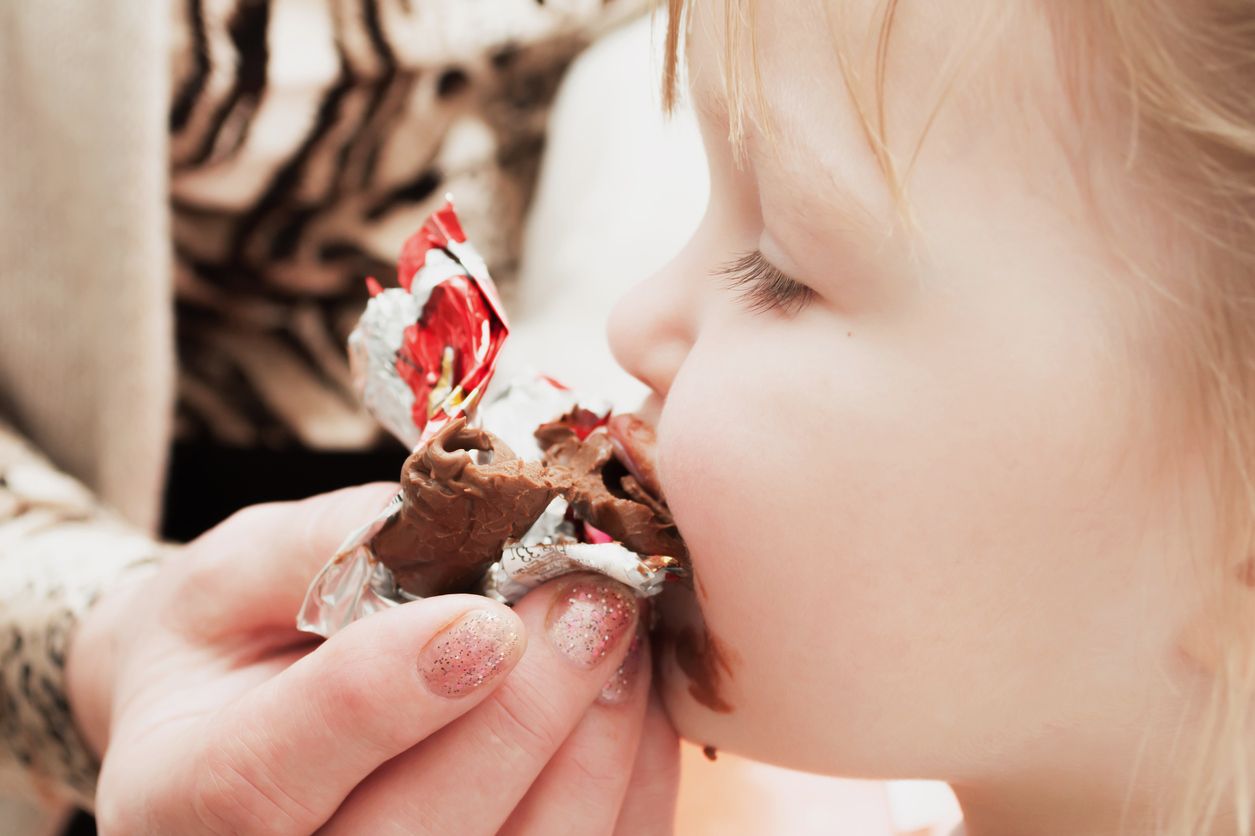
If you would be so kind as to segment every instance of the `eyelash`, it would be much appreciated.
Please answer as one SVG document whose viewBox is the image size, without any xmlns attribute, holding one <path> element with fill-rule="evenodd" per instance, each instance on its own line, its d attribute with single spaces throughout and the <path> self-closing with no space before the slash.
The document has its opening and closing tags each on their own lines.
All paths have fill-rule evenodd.
<svg viewBox="0 0 1255 836">
<path fill-rule="evenodd" d="M 729 288 L 738 291 L 738 299 L 753 313 L 766 313 L 777 309 L 787 316 L 797 314 L 811 302 L 816 294 L 811 288 L 797 282 L 769 263 L 758 249 L 746 253 L 718 269 L 717 273 Z"/>
</svg>

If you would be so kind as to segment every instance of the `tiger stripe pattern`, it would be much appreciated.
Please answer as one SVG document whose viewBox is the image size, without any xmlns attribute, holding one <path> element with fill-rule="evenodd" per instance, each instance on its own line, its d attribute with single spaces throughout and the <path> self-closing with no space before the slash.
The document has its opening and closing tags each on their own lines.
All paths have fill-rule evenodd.
<svg viewBox="0 0 1255 836">
<path fill-rule="evenodd" d="M 180 372 L 177 435 L 232 446 L 301 447 L 326 450 L 366 449 L 382 442 L 382 434 L 352 395 L 344 341 L 366 302 L 365 277 L 391 278 L 401 242 L 449 192 L 508 300 L 516 268 L 522 219 L 534 189 L 550 106 L 563 73 L 573 58 L 600 32 L 642 11 L 641 0 L 178 0 L 172 37 L 171 188 Z"/>
</svg>

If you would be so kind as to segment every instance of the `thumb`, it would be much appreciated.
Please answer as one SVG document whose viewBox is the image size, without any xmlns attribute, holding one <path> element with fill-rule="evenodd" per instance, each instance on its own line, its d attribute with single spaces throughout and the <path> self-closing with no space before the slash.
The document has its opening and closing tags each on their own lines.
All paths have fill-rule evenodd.
<svg viewBox="0 0 1255 836">
<path fill-rule="evenodd" d="M 238 630 L 269 626 L 291 627 L 312 579 L 333 556 L 349 534 L 377 517 L 398 490 L 393 483 L 373 483 L 310 497 L 301 501 L 269 503 L 246 507 L 189 545 L 195 596 L 214 609 L 217 620 Z"/>
</svg>

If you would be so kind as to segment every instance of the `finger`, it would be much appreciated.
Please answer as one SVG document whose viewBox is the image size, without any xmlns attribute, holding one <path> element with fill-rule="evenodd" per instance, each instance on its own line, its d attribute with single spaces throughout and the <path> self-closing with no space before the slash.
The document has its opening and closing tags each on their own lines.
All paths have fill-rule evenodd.
<svg viewBox="0 0 1255 836">
<path fill-rule="evenodd" d="M 451 595 L 410 603 L 353 623 L 275 678 L 254 689 L 224 711 L 212 724 L 213 733 L 189 764 L 192 807 L 197 819 L 225 832 L 309 833 L 324 822 L 356 785 L 386 761 L 418 743 L 483 700 L 523 654 L 523 625 L 510 609 L 479 596 Z"/>
<path fill-rule="evenodd" d="M 397 491 L 395 483 L 373 483 L 310 497 L 302 501 L 267 503 L 246 508 L 229 518 L 189 546 L 192 562 L 184 576 L 191 616 L 195 613 L 199 601 L 214 612 L 196 615 L 205 624 L 227 624 L 237 631 L 266 626 L 291 627 L 312 579 L 333 556 L 349 534 L 377 517 Z"/>
<path fill-rule="evenodd" d="M 530 834 L 609 834 L 613 831 L 630 779 L 648 703 L 650 668 L 647 640 L 643 640 L 643 629 L 639 627 L 627 657 L 603 688 L 600 698 L 593 704 L 515 809 L 501 833 L 511 836 L 526 836 Z"/>
<path fill-rule="evenodd" d="M 388 833 L 457 834 L 496 833 L 544 767 L 572 731 L 624 658 L 637 622 L 637 603 L 628 588 L 600 576 L 576 575 L 550 583 L 528 595 L 515 609 L 532 639 L 515 670 L 488 700 L 422 745 L 388 763 L 356 789 L 325 830 L 333 834 Z"/>
<path fill-rule="evenodd" d="M 651 689 L 641 737 L 628 786 L 614 831 L 615 836 L 661 836 L 673 833 L 678 793 L 680 768 L 679 739 L 666 714 L 656 689 Z"/>
</svg>

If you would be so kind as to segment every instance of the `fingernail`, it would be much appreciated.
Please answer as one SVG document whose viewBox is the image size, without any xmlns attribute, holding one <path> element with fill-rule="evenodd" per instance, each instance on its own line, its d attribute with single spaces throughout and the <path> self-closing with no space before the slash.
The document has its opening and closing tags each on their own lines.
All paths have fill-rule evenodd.
<svg viewBox="0 0 1255 836">
<path fill-rule="evenodd" d="M 422 650 L 419 657 L 419 668 L 428 687 L 433 693 L 449 698 L 458 698 L 469 694 L 499 673 L 514 654 L 520 642 L 520 637 L 512 623 L 497 613 L 485 610 L 475 610 L 464 615 L 437 634 Z"/>
<path fill-rule="evenodd" d="M 603 704 L 614 705 L 626 702 L 632 695 L 637 673 L 640 666 L 641 648 L 644 630 L 639 628 L 634 634 L 633 638 L 623 662 L 603 686 L 599 699 Z"/>
<path fill-rule="evenodd" d="M 587 669 L 595 667 L 635 624 L 637 612 L 635 598 L 624 590 L 622 586 L 607 579 L 583 578 L 573 582 L 558 594 L 547 617 L 547 634 L 552 645 L 575 665 Z"/>
</svg>

